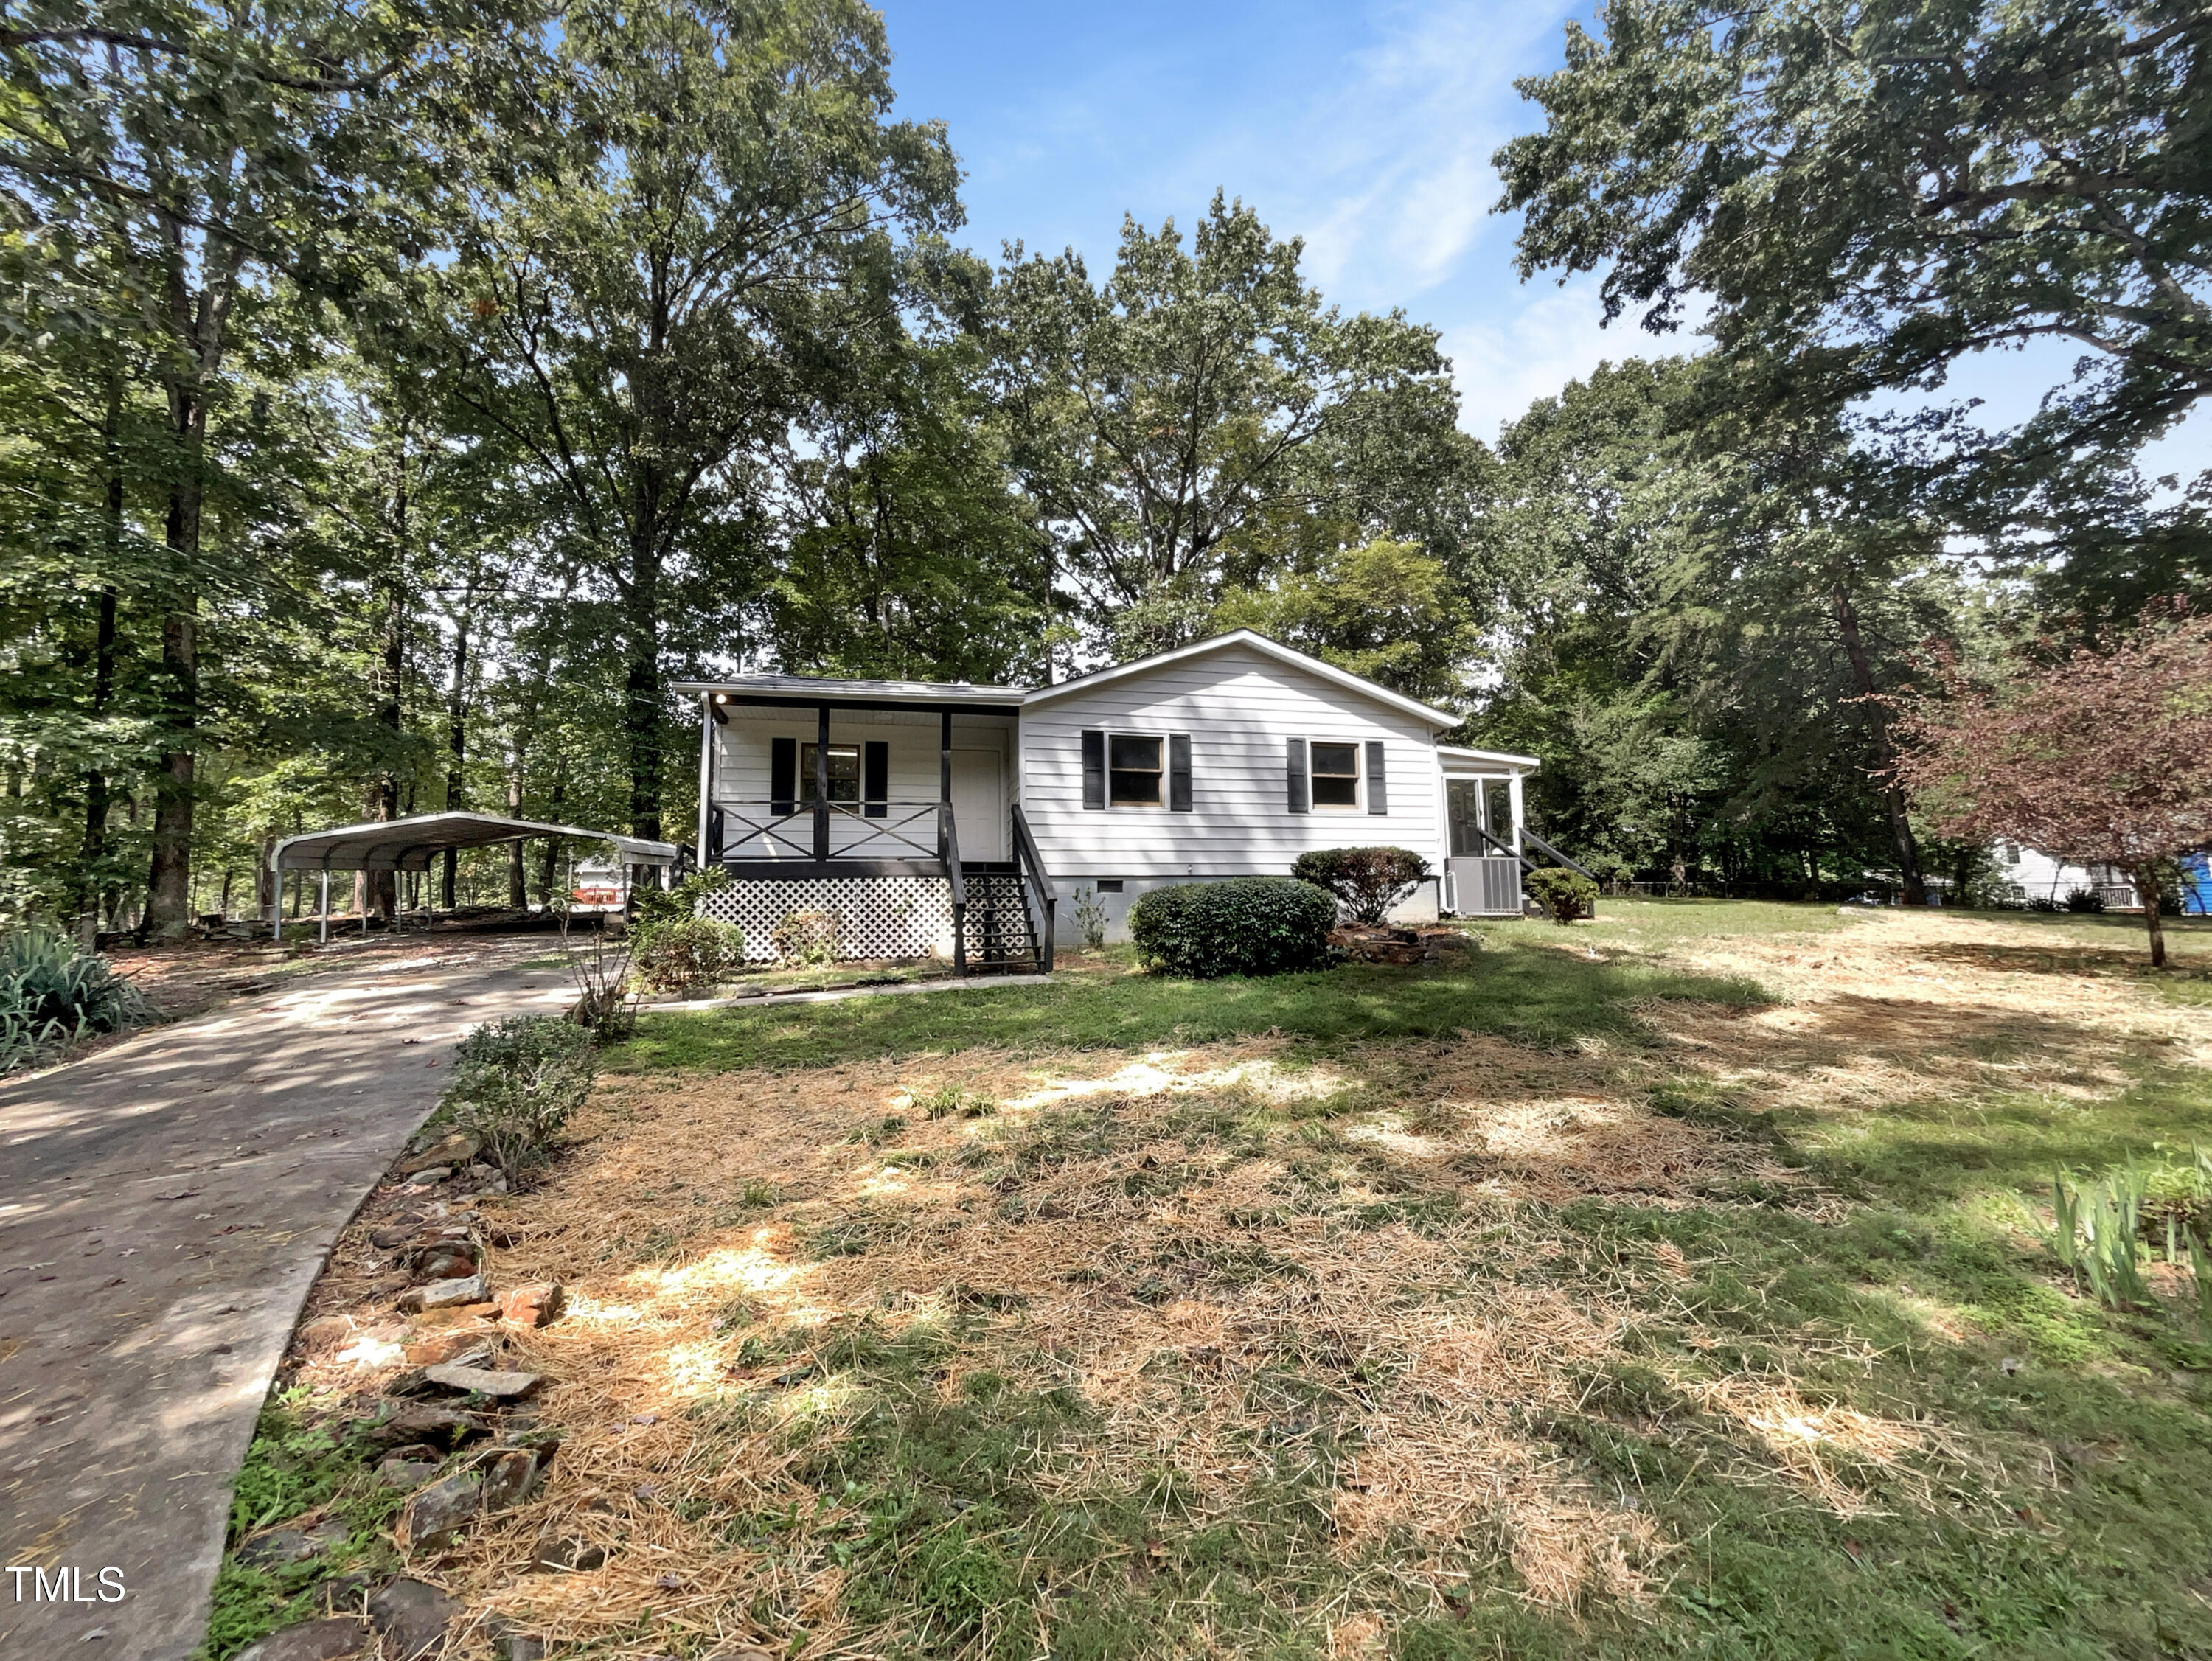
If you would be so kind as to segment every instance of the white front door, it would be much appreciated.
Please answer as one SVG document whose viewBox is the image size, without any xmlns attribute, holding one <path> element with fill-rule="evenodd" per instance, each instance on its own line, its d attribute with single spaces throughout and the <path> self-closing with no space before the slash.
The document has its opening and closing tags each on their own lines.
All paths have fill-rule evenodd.
<svg viewBox="0 0 2212 1661">
<path fill-rule="evenodd" d="M 1008 815 L 1001 755 L 996 750 L 956 749 L 952 754 L 952 801 L 957 834 L 962 860 L 1004 860 L 1007 858 Z"/>
</svg>

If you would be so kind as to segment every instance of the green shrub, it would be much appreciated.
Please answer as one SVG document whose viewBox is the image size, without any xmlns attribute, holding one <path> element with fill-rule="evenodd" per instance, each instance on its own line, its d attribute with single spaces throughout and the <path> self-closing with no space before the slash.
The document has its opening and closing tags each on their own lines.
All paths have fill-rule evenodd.
<svg viewBox="0 0 2212 1661">
<path fill-rule="evenodd" d="M 744 966 L 745 937 L 738 927 L 702 915 L 672 918 L 632 930 L 631 971 L 639 984 L 651 991 L 674 991 L 714 986 L 741 972 Z"/>
<path fill-rule="evenodd" d="M 1146 893 L 1132 906 L 1128 915 L 1132 936 L 1146 966 L 1157 971 L 1195 978 L 1267 974 L 1318 967 L 1329 961 L 1328 934 L 1335 921 L 1336 902 L 1324 889 L 1291 877 L 1253 876 L 1221 882 L 1179 884 Z"/>
<path fill-rule="evenodd" d="M 2076 888 L 2069 891 L 2064 899 L 2064 908 L 2068 912 L 2095 914 L 2101 913 L 2106 909 L 2101 892 L 2087 888 Z"/>
<path fill-rule="evenodd" d="M 1431 875 L 1425 858 L 1408 850 L 1393 846 L 1366 846 L 1312 851 L 1298 855 L 1291 868 L 1293 876 L 1331 893 L 1352 923 L 1370 925 L 1382 924 L 1390 909 Z"/>
<path fill-rule="evenodd" d="M 118 1031 L 151 1020 L 155 1013 L 150 1003 L 101 956 L 82 955 L 67 936 L 50 928 L 31 924 L 0 938 L 0 1075 L 22 1069 L 87 1036 Z"/>
<path fill-rule="evenodd" d="M 1553 921 L 1564 924 L 1593 915 L 1598 894 L 1597 883 L 1578 871 L 1553 866 L 1531 872 L 1525 877 L 1525 886 Z"/>
<path fill-rule="evenodd" d="M 454 1077 L 445 1093 L 439 1118 L 454 1128 L 480 1138 L 480 1157 L 495 1165 L 513 1182 L 550 1158 L 555 1141 L 591 1090 L 597 1064 L 591 1034 L 580 1026 L 551 1015 L 514 1015 L 475 1028 L 456 1046 Z"/>
</svg>

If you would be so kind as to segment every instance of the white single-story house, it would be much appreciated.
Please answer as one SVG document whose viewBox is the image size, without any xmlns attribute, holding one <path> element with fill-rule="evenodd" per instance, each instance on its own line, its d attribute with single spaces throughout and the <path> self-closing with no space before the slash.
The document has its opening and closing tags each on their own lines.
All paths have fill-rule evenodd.
<svg viewBox="0 0 2212 1661">
<path fill-rule="evenodd" d="M 2015 892 L 2020 901 L 2063 901 L 2077 889 L 2099 894 L 2107 908 L 2117 909 L 2139 905 L 2131 880 L 2123 872 L 2106 866 L 2075 864 L 2019 843 L 1998 843 L 1994 851 L 1997 877 Z"/>
<path fill-rule="evenodd" d="M 1053 946 L 1081 942 L 1080 908 L 1103 908 L 1109 939 L 1127 939 L 1127 908 L 1140 893 L 1170 883 L 1288 871 L 1301 852 L 1345 846 L 1397 845 L 1425 856 L 1437 875 L 1400 908 L 1401 919 L 1520 913 L 1528 846 L 1547 849 L 1523 827 L 1523 783 L 1536 759 L 1438 743 L 1461 718 L 1242 629 L 1042 688 L 818 679 L 770 675 L 678 685 L 701 702 L 699 863 L 728 870 L 734 881 L 709 901 L 710 912 L 744 928 L 750 955 L 769 956 L 775 924 L 796 911 L 835 912 L 843 956 L 884 959 L 938 953 L 956 961 L 1049 967 Z"/>
</svg>

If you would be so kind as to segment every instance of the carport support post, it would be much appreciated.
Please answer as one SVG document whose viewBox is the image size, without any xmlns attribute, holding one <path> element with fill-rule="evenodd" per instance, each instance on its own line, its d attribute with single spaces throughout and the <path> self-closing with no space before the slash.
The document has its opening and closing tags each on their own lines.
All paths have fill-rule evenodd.
<svg viewBox="0 0 2212 1661">
<path fill-rule="evenodd" d="M 327 945 L 329 937 L 330 905 L 330 873 L 327 864 L 321 872 L 319 943 Z"/>
</svg>

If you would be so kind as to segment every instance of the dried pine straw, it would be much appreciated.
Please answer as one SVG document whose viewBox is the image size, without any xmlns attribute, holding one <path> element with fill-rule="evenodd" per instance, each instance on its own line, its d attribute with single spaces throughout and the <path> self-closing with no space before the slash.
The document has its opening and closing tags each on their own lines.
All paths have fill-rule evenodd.
<svg viewBox="0 0 2212 1661">
<path fill-rule="evenodd" d="M 854 1320 L 958 1332 L 940 1389 L 985 1367 L 1030 1391 L 1072 1386 L 1095 1416 L 1037 1452 L 1032 1481 L 1050 1499 L 1122 1490 L 1170 1469 L 1205 1516 L 1226 1516 L 1254 1480 L 1328 1430 L 1351 1450 L 1330 1473 L 1335 1553 L 1348 1565 L 1382 1554 L 1398 1580 L 1440 1587 L 1470 1549 L 1509 1560 L 1529 1599 L 1570 1609 L 1591 1595 L 1648 1601 L 1671 1548 L 1647 1518 L 1589 1488 L 1528 1427 L 1576 1406 L 1585 1375 L 1689 1272 L 1671 1245 L 1615 1268 L 1609 1292 L 1540 1283 L 1561 1252 L 1515 1203 L 1599 1194 L 1658 1206 L 1701 1203 L 1750 1178 L 1820 1215 L 1837 1203 L 1752 1146 L 1646 1111 L 1622 1066 L 1601 1052 L 1540 1053 L 1488 1039 L 1406 1046 L 1305 1066 L 1289 1041 L 1268 1039 L 1139 1057 L 994 1055 L 604 1089 L 580 1148 L 546 1191 L 506 1206 L 520 1243 L 489 1258 L 495 1282 L 559 1279 L 570 1293 L 563 1321 L 510 1339 L 523 1364 L 548 1376 L 543 1409 L 566 1439 L 540 1494 L 415 1570 L 461 1594 L 480 1622 L 462 1652 L 486 1655 L 496 1623 L 625 1658 L 754 1641 L 779 1652 L 803 1628 L 805 1655 L 875 1654 L 893 1634 L 853 1627 L 830 1545 L 852 1518 L 793 1474 L 809 1446 L 841 1435 L 866 1381 L 834 1370 L 778 1383 L 792 1358 L 741 1361 L 746 1336 L 797 1330 L 825 1352 Z M 1846 1513 L 1863 1503 L 1832 1456 L 1905 1470 L 1936 1446 L 1925 1431 L 1799 1403 L 1779 1381 L 1761 1392 L 1717 1389 L 1709 1409 L 1742 1426 L 1747 1479 L 1785 1482 Z M 580 1538 L 608 1549 L 604 1567 L 580 1573 L 526 1573 L 542 1537 Z M 1377 1616 L 1347 1608 L 1329 1628 L 1332 1654 L 1368 1654 L 1384 1641 Z M 1285 1423 L 1270 1384 L 1292 1375 L 1316 1386 L 1326 1425 Z M 727 1519 L 781 1512 L 796 1519 L 770 1553 Z"/>
<path fill-rule="evenodd" d="M 1651 999 L 1638 1013 L 1674 1044 L 1668 1065 L 1704 1074 L 1754 1108 L 1847 1109 L 1905 1098 L 1967 1100 L 1993 1090 L 2028 1090 L 2088 1100 L 2126 1087 L 2130 1061 L 2149 1052 L 2172 1064 L 2212 1065 L 2212 1035 L 2182 1007 L 2162 1004 L 2145 992 L 2140 941 L 2118 937 L 2052 944 L 2033 927 L 1996 919 L 1895 911 L 1856 917 L 1845 928 L 1814 937 L 1748 936 L 1668 944 L 1668 961 L 1704 973 L 1746 976 L 1784 994 L 1786 1003 L 1752 1011 Z"/>
</svg>

